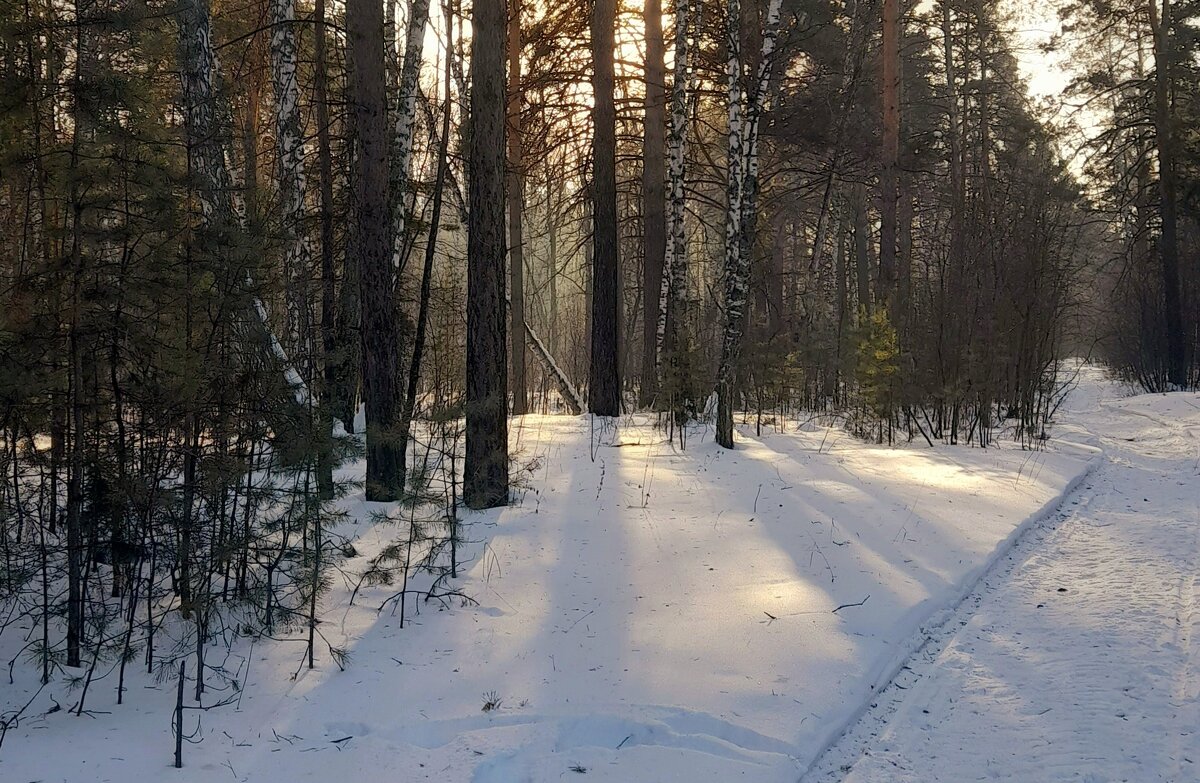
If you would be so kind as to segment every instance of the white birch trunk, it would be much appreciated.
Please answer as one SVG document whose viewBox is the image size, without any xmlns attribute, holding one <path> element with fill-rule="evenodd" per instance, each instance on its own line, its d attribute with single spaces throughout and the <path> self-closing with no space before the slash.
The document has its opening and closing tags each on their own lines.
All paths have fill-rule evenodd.
<svg viewBox="0 0 1200 783">
<path fill-rule="evenodd" d="M 215 52 L 212 41 L 211 18 L 208 0 L 185 0 L 178 9 L 180 77 L 189 148 L 190 167 L 202 184 L 197 193 L 204 222 L 222 232 L 232 230 L 239 222 L 234 207 L 232 182 L 222 135 L 219 131 L 217 91 L 215 85 L 217 74 Z M 267 347 L 283 366 L 287 381 L 300 405 L 308 406 L 309 393 L 298 373 L 291 366 L 278 340 L 271 332 L 261 302 L 256 299 L 250 315 L 252 328 L 265 333 Z"/>
<path fill-rule="evenodd" d="M 309 279 L 310 247 L 305 217 L 305 180 L 303 143 L 297 79 L 297 54 L 294 0 L 270 0 L 272 31 L 270 50 L 272 79 L 275 98 L 275 114 L 278 160 L 278 185 L 282 207 L 284 233 L 287 244 L 284 265 L 287 334 L 290 345 L 300 349 L 303 355 L 312 356 L 312 330 L 307 322 L 307 297 L 302 289 L 304 282 Z"/>
<path fill-rule="evenodd" d="M 394 114 L 395 120 L 391 167 L 391 241 L 393 266 L 398 269 L 402 262 L 403 245 L 406 237 L 410 174 L 420 74 L 423 58 L 425 31 L 430 15 L 430 0 L 412 0 L 409 10 L 402 69 Z"/>
<path fill-rule="evenodd" d="M 759 125 L 771 77 L 771 69 L 780 27 L 781 0 L 771 0 L 768 9 L 758 69 L 749 94 L 744 96 L 741 82 L 743 67 L 740 48 L 741 0 L 728 0 L 726 30 L 728 57 L 726 74 L 728 93 L 728 169 L 725 257 L 725 323 L 716 386 L 718 402 L 716 437 L 718 443 L 727 448 L 733 448 L 732 418 L 734 369 L 739 357 L 744 334 L 749 296 L 749 271 L 757 220 L 758 158 Z"/>
<path fill-rule="evenodd" d="M 668 142 L 668 196 L 666 261 L 660 294 L 660 317 L 657 325 L 656 354 L 656 367 L 661 377 L 661 364 L 664 348 L 668 340 L 668 319 L 670 323 L 670 351 L 678 350 L 678 336 L 683 328 L 684 308 L 688 269 L 684 228 L 685 204 L 685 162 L 690 85 L 690 51 L 688 36 L 691 10 L 689 0 L 675 0 L 674 57 L 674 77 L 671 100 L 672 114 Z"/>
</svg>

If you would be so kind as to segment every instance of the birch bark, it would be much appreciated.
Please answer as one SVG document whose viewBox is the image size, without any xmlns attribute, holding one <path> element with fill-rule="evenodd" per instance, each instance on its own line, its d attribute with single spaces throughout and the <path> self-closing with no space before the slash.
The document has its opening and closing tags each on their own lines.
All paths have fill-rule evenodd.
<svg viewBox="0 0 1200 783">
<path fill-rule="evenodd" d="M 312 330 L 307 317 L 307 296 L 303 288 L 308 276 L 310 249 L 305 222 L 305 178 L 302 134 L 297 77 L 297 55 L 294 0 L 270 0 L 272 31 L 270 51 L 272 79 L 275 98 L 275 117 L 278 163 L 278 184 L 283 215 L 283 228 L 287 245 L 284 263 L 287 337 L 289 346 L 298 350 L 302 356 L 313 357 L 311 341 Z"/>
<path fill-rule="evenodd" d="M 671 392 L 677 398 L 674 406 L 678 416 L 684 410 L 678 357 L 686 331 L 686 296 L 688 265 L 685 231 L 686 181 L 685 161 L 691 86 L 690 67 L 691 52 L 688 39 L 691 11 L 690 0 L 676 0 L 674 27 L 674 74 L 671 98 L 671 124 L 667 142 L 668 154 L 668 181 L 667 242 L 664 274 L 662 279 L 655 356 L 659 375 L 664 352 L 668 360 Z"/>
<path fill-rule="evenodd" d="M 742 89 L 741 16 L 740 0 L 728 0 L 726 25 L 728 113 L 727 200 L 725 251 L 725 323 L 716 385 L 717 399 L 716 441 L 725 448 L 734 448 L 732 419 L 734 374 L 744 336 L 749 293 L 749 268 L 757 226 L 758 162 L 759 127 L 771 77 L 772 67 L 780 26 L 782 0 L 770 0 L 756 73 L 747 96 Z"/>
<path fill-rule="evenodd" d="M 209 0 L 184 0 L 177 12 L 180 75 L 190 167 L 200 181 L 197 194 L 201 209 L 202 229 L 221 237 L 240 228 L 233 200 L 234 190 L 226 158 L 226 137 L 219 118 L 228 118 L 230 113 L 219 97 L 216 87 L 217 64 L 212 39 Z M 260 341 L 282 366 L 286 381 L 298 406 L 307 407 L 310 394 L 299 374 L 293 369 L 279 341 L 270 330 L 262 303 L 255 299 L 248 315 L 249 325 Z"/>
<path fill-rule="evenodd" d="M 391 160 L 389 172 L 391 200 L 390 207 L 391 243 L 393 267 L 399 271 L 403 267 L 407 225 L 407 211 L 410 189 L 409 185 L 420 72 L 423 59 L 425 31 L 430 16 L 430 0 L 412 0 L 409 10 L 402 69 L 393 113 L 395 121 Z"/>
</svg>

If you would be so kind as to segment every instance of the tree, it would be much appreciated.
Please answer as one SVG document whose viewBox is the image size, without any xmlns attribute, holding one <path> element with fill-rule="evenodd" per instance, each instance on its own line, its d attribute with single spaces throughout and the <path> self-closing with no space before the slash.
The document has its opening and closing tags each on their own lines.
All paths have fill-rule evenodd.
<svg viewBox="0 0 1200 783">
<path fill-rule="evenodd" d="M 524 241 L 523 220 L 525 181 L 523 162 L 521 123 L 523 96 L 521 81 L 521 62 L 522 40 L 521 14 L 522 4 L 519 0 L 512 0 L 510 7 L 508 38 L 508 179 L 509 272 L 510 288 L 509 294 L 511 367 L 513 388 L 512 415 L 525 415 L 528 411 L 528 388 L 525 343 Z"/>
<path fill-rule="evenodd" d="M 423 57 L 425 34 L 430 12 L 430 0 L 412 0 L 409 7 L 403 59 L 398 89 L 394 91 L 396 101 L 391 113 L 394 118 L 394 130 L 391 140 L 391 153 L 388 157 L 390 176 L 389 180 L 390 244 L 393 265 L 399 269 L 406 262 L 405 252 L 410 226 L 406 214 L 419 87 L 419 78 Z"/>
<path fill-rule="evenodd" d="M 507 504 L 509 488 L 508 466 L 505 295 L 505 67 L 507 10 L 505 0 L 475 0 L 472 13 L 468 227 L 468 256 L 466 366 L 466 453 L 464 465 L 464 500 L 470 508 L 483 509 Z"/>
<path fill-rule="evenodd" d="M 660 363 L 665 353 L 670 391 L 675 396 L 674 409 L 677 423 L 684 423 L 686 406 L 680 369 L 680 355 L 685 348 L 686 324 L 686 295 L 688 272 L 687 244 L 684 226 L 686 199 L 685 164 L 691 91 L 691 50 L 688 39 L 691 11 L 690 0 L 676 0 L 674 27 L 674 70 L 671 97 L 671 123 L 668 141 L 668 167 L 669 171 L 666 270 L 661 284 L 656 358 Z"/>
<path fill-rule="evenodd" d="M 1146 0 L 1147 14 L 1152 32 L 1155 69 L 1154 100 L 1154 127 L 1158 157 L 1161 222 L 1160 250 L 1162 269 L 1167 345 L 1167 373 L 1169 382 L 1178 389 L 1186 386 L 1187 376 L 1183 320 L 1183 307 L 1180 286 L 1178 251 L 1178 220 L 1175 143 L 1171 107 L 1173 93 L 1171 72 L 1175 56 L 1172 35 L 1172 0 L 1161 0 L 1161 12 L 1158 7 L 1159 0 Z"/>
<path fill-rule="evenodd" d="M 329 114 L 325 0 L 317 0 L 314 10 L 315 45 L 314 94 L 317 130 L 319 197 L 319 230 L 321 293 L 321 310 L 320 331 L 323 363 L 321 413 L 324 418 L 320 434 L 332 439 L 334 418 L 340 414 L 351 419 L 348 428 L 353 429 L 353 417 L 342 412 L 347 405 L 338 397 L 345 395 L 341 369 L 347 364 L 343 346 L 339 346 L 337 323 L 337 285 L 335 267 L 334 226 L 334 190 L 332 149 Z M 323 453 L 318 479 L 322 485 L 322 498 L 331 500 L 333 489 L 333 460 L 328 448 Z"/>
<path fill-rule="evenodd" d="M 1099 219 L 1109 224 L 1117 241 L 1116 274 L 1098 273 L 1094 282 L 1105 289 L 1107 317 L 1101 327 L 1101 351 L 1119 372 L 1152 392 L 1184 387 L 1200 378 L 1196 308 L 1189 305 L 1200 278 L 1194 253 L 1189 250 L 1198 227 L 1195 193 L 1197 150 L 1190 132 L 1200 101 L 1196 88 L 1198 71 L 1189 50 L 1194 50 L 1200 6 L 1188 0 L 1139 0 L 1131 5 L 1079 0 L 1064 5 L 1064 20 L 1073 32 L 1073 54 L 1079 72 L 1068 93 L 1085 101 L 1096 117 L 1088 142 L 1087 176 L 1097 184 Z"/>
<path fill-rule="evenodd" d="M 897 282 L 897 213 L 898 203 L 897 176 L 899 163 L 900 139 L 900 0 L 883 0 L 882 39 L 882 73 L 881 77 L 882 105 L 882 171 L 880 176 L 881 204 L 878 302 L 893 306 Z"/>
<path fill-rule="evenodd" d="M 644 70 L 645 90 L 642 157 L 643 161 L 642 196 L 644 218 L 643 237 L 643 275 L 642 288 L 643 334 L 641 382 L 639 390 L 639 401 L 642 406 L 649 406 L 657 394 L 659 365 L 659 325 L 663 312 L 661 297 L 667 248 L 666 181 L 664 146 L 666 99 L 666 84 L 661 0 L 647 0 L 644 9 L 644 20 L 646 60 Z"/>
<path fill-rule="evenodd" d="M 618 347 L 620 294 L 619 279 L 616 171 L 616 122 L 614 98 L 614 33 L 616 17 L 616 0 L 594 0 L 590 22 L 591 36 L 593 109 L 592 172 L 592 288 L 589 408 L 591 413 L 603 416 L 619 416 L 621 407 L 621 386 Z"/>
<path fill-rule="evenodd" d="M 716 385 L 718 404 L 716 441 L 725 448 L 733 448 L 734 375 L 745 330 L 749 293 L 749 266 L 757 226 L 758 166 L 759 127 L 769 85 L 780 24 L 781 0 L 770 0 L 758 62 L 748 93 L 743 88 L 742 21 L 740 0 L 729 0 L 726 11 L 727 161 L 726 191 L 727 195 L 724 266 L 725 285 L 724 324 Z"/>
<path fill-rule="evenodd" d="M 283 227 L 287 241 L 284 269 L 288 344 L 308 357 L 313 355 L 312 347 L 303 345 L 313 331 L 307 321 L 307 291 L 303 288 L 309 278 L 310 246 L 306 223 L 304 155 L 297 76 L 297 48 L 294 24 L 295 11 L 293 0 L 270 0 L 271 40 L 271 71 L 275 97 L 275 118 L 279 193 L 283 206 Z"/>
<path fill-rule="evenodd" d="M 357 154 L 354 161 L 356 248 L 359 258 L 359 294 L 362 310 L 363 385 L 367 422 L 367 460 L 366 489 L 368 501 L 391 501 L 400 497 L 406 444 L 401 443 L 394 428 L 399 406 L 399 339 L 393 295 L 393 267 L 388 245 L 389 194 L 383 33 L 382 8 L 378 0 L 348 0 L 346 7 L 347 42 Z"/>
</svg>

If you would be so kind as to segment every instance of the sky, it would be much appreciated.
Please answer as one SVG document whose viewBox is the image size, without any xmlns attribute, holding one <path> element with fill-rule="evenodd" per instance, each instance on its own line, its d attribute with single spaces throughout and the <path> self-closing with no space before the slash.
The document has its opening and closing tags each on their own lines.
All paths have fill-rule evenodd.
<svg viewBox="0 0 1200 783">
<path fill-rule="evenodd" d="M 1036 97 L 1059 94 L 1066 85 L 1069 78 L 1069 69 L 1065 53 L 1059 52 L 1046 54 L 1040 49 L 1059 29 L 1055 0 L 1007 0 L 1009 6 L 1017 10 L 1016 26 L 1013 30 L 1013 42 L 1023 75 L 1027 81 L 1030 94 Z"/>
</svg>

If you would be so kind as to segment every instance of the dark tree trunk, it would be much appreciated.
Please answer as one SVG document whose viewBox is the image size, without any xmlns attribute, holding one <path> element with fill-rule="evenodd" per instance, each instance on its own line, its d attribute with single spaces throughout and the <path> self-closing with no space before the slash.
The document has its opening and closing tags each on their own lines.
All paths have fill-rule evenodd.
<svg viewBox="0 0 1200 783">
<path fill-rule="evenodd" d="M 880 243 L 877 300 L 883 306 L 892 306 L 895 292 L 897 261 L 897 178 L 899 146 L 899 0 L 883 0 L 881 93 L 882 93 L 882 169 L 880 179 Z"/>
<path fill-rule="evenodd" d="M 653 402 L 658 386 L 658 349 L 666 243 L 665 131 L 666 92 L 661 0 L 646 0 L 644 12 L 646 49 L 645 70 L 645 107 L 643 137 L 643 165 L 642 192 L 644 219 L 644 245 L 642 298 L 643 306 L 643 348 L 639 403 L 646 407 Z"/>
<path fill-rule="evenodd" d="M 507 403 L 505 299 L 505 67 L 507 10 L 505 0 L 475 0 L 472 13 L 470 120 L 471 125 L 469 159 L 466 423 L 466 452 L 464 464 L 464 502 L 471 508 L 479 509 L 505 505 L 508 501 Z"/>
<path fill-rule="evenodd" d="M 593 172 L 592 195 L 593 210 L 592 307 L 589 398 L 589 410 L 596 415 L 615 416 L 620 414 L 620 379 L 618 350 L 619 316 L 618 231 L 616 201 L 616 148 L 614 86 L 614 36 L 616 0 L 595 0 L 591 18 L 593 109 Z"/>
<path fill-rule="evenodd" d="M 1154 37 L 1155 77 L 1155 131 L 1159 168 L 1159 186 L 1161 202 L 1161 253 L 1167 346 L 1167 372 L 1169 384 L 1180 388 L 1186 385 L 1187 375 L 1183 327 L 1178 252 L 1178 216 L 1174 140 L 1171 125 L 1171 8 L 1169 0 L 1162 0 L 1161 16 L 1156 7 L 1158 0 L 1150 0 L 1149 9 Z"/>
<path fill-rule="evenodd" d="M 422 270 L 420 296 L 417 322 L 400 426 L 402 441 L 408 441 L 415 412 L 430 308 L 432 276 L 443 205 L 445 185 L 449 161 L 450 120 L 453 103 L 451 95 L 451 71 L 452 53 L 449 48 L 453 39 L 453 15 L 448 12 L 445 16 L 447 49 L 444 70 L 444 79 L 446 94 L 442 115 L 429 233 L 426 244 Z"/>
<path fill-rule="evenodd" d="M 858 300 L 857 305 L 858 317 L 871 314 L 870 278 L 869 227 L 865 192 L 862 184 L 853 187 L 853 205 L 854 252 L 856 267 L 856 276 Z"/>
<path fill-rule="evenodd" d="M 82 534 L 84 415 L 82 324 L 84 268 L 82 250 L 84 206 L 78 179 L 73 178 L 69 191 L 71 223 L 71 293 L 68 344 L 69 357 L 70 421 L 70 461 L 68 474 L 66 520 L 68 568 L 68 595 L 66 641 L 68 667 L 80 667 L 84 628 L 83 595 L 83 543 Z M 70 158 L 72 171 L 76 170 L 79 164 L 86 120 L 84 110 L 83 69 L 90 60 L 85 53 L 83 38 L 85 27 L 79 24 L 76 28 L 76 65 L 72 84 L 73 128 Z M 79 8 L 78 2 L 74 9 L 78 16 Z"/>
<path fill-rule="evenodd" d="M 336 285 L 334 261 L 333 192 L 332 155 L 329 122 L 325 11 L 325 0 L 317 0 L 314 11 L 315 23 L 315 65 L 314 82 L 317 128 L 319 195 L 319 224 L 322 291 L 320 328 L 322 341 L 324 389 L 321 402 L 323 411 L 322 434 L 330 437 L 333 418 L 342 406 L 338 405 L 339 381 L 339 368 L 345 358 L 338 349 L 336 323 Z M 322 450 L 318 476 L 321 498 L 330 500 L 333 495 L 333 461 L 330 443 Z"/>
<path fill-rule="evenodd" d="M 508 34 L 508 189 L 509 251 L 511 366 L 513 389 L 512 415 L 522 415 L 528 413 L 528 390 L 525 342 L 524 256 L 523 241 L 524 173 L 522 158 L 521 110 L 523 99 L 521 84 L 521 0 L 512 0 Z"/>
<path fill-rule="evenodd" d="M 394 501 L 404 489 L 398 485 L 404 470 L 404 446 L 395 430 L 398 405 L 397 370 L 399 356 L 398 333 L 392 288 L 392 268 L 388 242 L 388 145 L 382 7 L 378 0 L 347 0 L 346 19 L 351 76 L 354 121 L 358 152 L 354 159 L 356 239 L 362 312 L 363 379 L 367 421 L 367 452 L 366 497 L 372 501 Z"/>
</svg>

